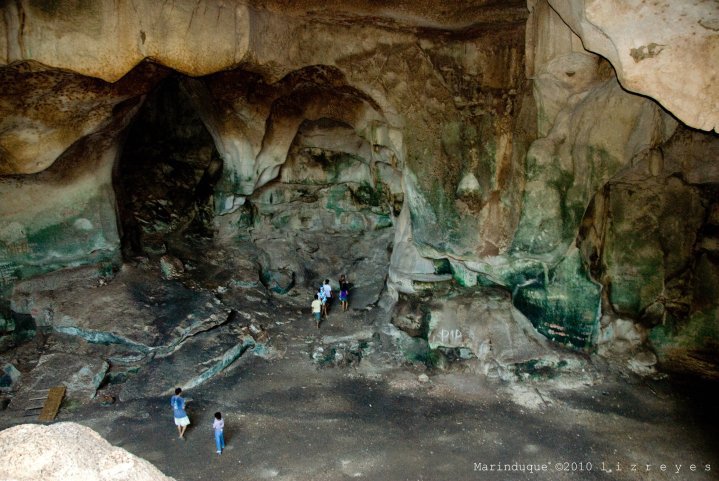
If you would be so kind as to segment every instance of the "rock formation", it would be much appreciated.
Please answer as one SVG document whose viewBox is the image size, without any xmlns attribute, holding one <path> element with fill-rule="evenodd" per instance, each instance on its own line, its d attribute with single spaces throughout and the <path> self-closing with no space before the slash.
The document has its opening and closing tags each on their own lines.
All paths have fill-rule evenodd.
<svg viewBox="0 0 719 481">
<path fill-rule="evenodd" d="M 374 2 L 257 2 L 203 0 L 199 2 L 17 2 L 3 5 L 0 26 L 0 291 L 0 326 L 8 344 L 41 326 L 92 339 L 93 319 L 80 308 L 26 288 L 37 275 L 94 265 L 94 277 L 105 284 L 127 262 L 161 261 L 165 280 L 197 275 L 214 289 L 261 289 L 290 298 L 317 284 L 329 272 L 353 272 L 355 309 L 378 305 L 390 310 L 400 299 L 423 299 L 423 293 L 451 281 L 454 288 L 431 302 L 483 303 L 486 288 L 500 289 L 541 335 L 589 351 L 599 344 L 656 351 L 667 365 L 692 354 L 711 358 L 719 341 L 719 288 L 717 176 L 719 93 L 713 86 L 717 71 L 719 11 L 714 1 L 693 4 L 543 0 L 497 2 L 474 0 L 457 7 L 421 0 L 380 7 Z M 144 354 L 181 345 L 186 320 L 144 328 L 147 311 L 113 329 L 111 338 Z M 497 333 L 471 315 L 461 327 L 472 340 L 460 346 L 487 360 L 482 345 Z M 233 260 L 213 261 L 193 273 L 199 245 L 234 255 Z M 507 342 L 499 358 L 526 357 L 525 341 Z M 394 316 L 397 325 L 437 347 L 427 331 Z M 510 333 L 527 332 L 507 308 L 500 316 Z"/>
<path fill-rule="evenodd" d="M 549 0 L 550 5 L 582 40 L 585 48 L 604 57 L 613 65 L 622 85 L 630 91 L 650 96 L 690 127 L 711 131 L 719 131 L 718 102 L 713 92 L 716 72 L 715 67 L 703 68 L 704 64 L 719 56 L 716 34 L 719 29 L 719 6 L 713 1 L 701 1 L 690 5 L 666 0 L 649 4 L 639 0 L 627 2 L 593 0 L 580 3 L 567 0 Z"/>
<path fill-rule="evenodd" d="M 81 481 L 171 481 L 175 478 L 169 478 L 148 462 L 133 455 L 121 448 L 114 447 L 93 430 L 75 423 L 64 422 L 46 426 L 29 424 L 19 425 L 0 432 L 0 445 L 4 460 L 0 469 L 0 478 L 9 480 L 26 481 L 41 479 L 49 481 L 58 481 L 70 479 Z"/>
</svg>

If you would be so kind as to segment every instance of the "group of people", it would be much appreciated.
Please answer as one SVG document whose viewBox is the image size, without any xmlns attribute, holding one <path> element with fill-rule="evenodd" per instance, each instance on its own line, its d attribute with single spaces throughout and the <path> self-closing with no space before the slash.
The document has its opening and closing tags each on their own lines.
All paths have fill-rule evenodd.
<svg viewBox="0 0 719 481">
<path fill-rule="evenodd" d="M 316 323 L 317 328 L 319 328 L 322 318 L 327 318 L 330 304 L 333 298 L 333 290 L 328 278 L 324 282 L 320 287 L 311 304 L 312 313 Z M 350 286 L 344 273 L 339 280 L 339 299 L 343 312 L 347 311 L 349 307 L 349 292 Z"/>
<path fill-rule="evenodd" d="M 321 285 L 312 302 L 312 311 L 318 329 L 322 319 L 322 317 L 328 317 L 329 305 L 334 296 L 333 291 L 329 279 L 325 279 L 324 283 Z M 190 425 L 190 421 L 185 408 L 186 401 L 182 396 L 182 389 L 178 386 L 170 400 L 170 404 L 173 409 L 174 421 L 178 431 L 179 438 L 185 440 L 184 435 L 188 425 Z M 224 434 L 224 421 L 220 412 L 214 414 L 213 426 L 215 441 L 218 455 L 221 454 L 225 447 Z M 349 309 L 349 294 L 350 286 L 345 275 L 341 275 L 339 281 L 339 299 L 342 310 L 345 312 Z"/>
<path fill-rule="evenodd" d="M 185 400 L 182 396 L 182 389 L 178 386 L 170 400 L 170 404 L 173 409 L 174 420 L 178 430 L 179 438 L 185 440 L 184 436 L 187 426 L 191 423 L 185 409 Z M 222 454 L 225 447 L 224 434 L 224 421 L 220 412 L 216 412 L 214 415 L 213 427 L 216 446 L 218 455 Z"/>
</svg>

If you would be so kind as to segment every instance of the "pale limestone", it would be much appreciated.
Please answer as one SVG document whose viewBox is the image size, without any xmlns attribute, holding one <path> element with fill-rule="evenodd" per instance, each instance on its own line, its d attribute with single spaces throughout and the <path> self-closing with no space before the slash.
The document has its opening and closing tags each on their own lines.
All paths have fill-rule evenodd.
<svg viewBox="0 0 719 481">
<path fill-rule="evenodd" d="M 623 87 L 629 90 L 652 97 L 688 125 L 699 129 L 719 131 L 719 97 L 716 82 L 719 71 L 719 35 L 719 4 L 712 0 L 689 2 L 662 0 L 650 2 L 639 0 L 588 0 L 584 1 L 562 0 L 548 0 L 562 18 L 581 38 L 586 49 L 604 56 L 611 62 Z"/>
<path fill-rule="evenodd" d="M 64 422 L 46 426 L 30 424 L 18 425 L 0 432 L 0 450 L 3 454 L 3 461 L 0 465 L 0 479 L 11 481 L 33 481 L 37 480 L 52 481 L 172 481 L 175 479 L 166 476 L 148 462 L 118 447 L 114 447 L 90 428 L 72 422 Z"/>
</svg>

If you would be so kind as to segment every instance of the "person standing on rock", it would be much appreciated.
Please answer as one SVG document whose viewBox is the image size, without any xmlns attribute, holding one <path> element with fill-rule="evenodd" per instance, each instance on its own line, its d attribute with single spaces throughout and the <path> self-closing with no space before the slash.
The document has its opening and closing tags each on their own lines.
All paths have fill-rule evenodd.
<svg viewBox="0 0 719 481">
<path fill-rule="evenodd" d="M 182 390 L 179 386 L 175 390 L 175 394 L 171 398 L 170 403 L 173 409 L 174 420 L 178 430 L 179 438 L 184 440 L 184 434 L 187 427 L 190 423 L 190 421 L 185 410 L 185 400 L 181 397 Z"/>
<path fill-rule="evenodd" d="M 319 297 L 319 294 L 315 294 L 314 299 L 311 304 L 312 311 L 316 324 L 318 329 L 320 324 L 321 318 L 322 304 Z"/>
</svg>

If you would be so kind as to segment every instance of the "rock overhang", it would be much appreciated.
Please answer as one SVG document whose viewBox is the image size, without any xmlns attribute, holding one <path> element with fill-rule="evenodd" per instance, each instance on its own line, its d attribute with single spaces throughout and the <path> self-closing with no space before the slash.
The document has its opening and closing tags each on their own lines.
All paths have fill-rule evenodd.
<svg viewBox="0 0 719 481">
<path fill-rule="evenodd" d="M 415 1 L 378 6 L 375 2 L 327 2 L 309 1 L 298 2 L 214 1 L 202 2 L 174 2 L 171 6 L 154 2 L 112 3 L 97 1 L 77 3 L 37 2 L 21 2 L 4 6 L 4 22 L 0 22 L 0 39 L 0 64 L 10 64 L 17 61 L 34 60 L 47 65 L 114 82 L 118 80 L 143 60 L 148 59 L 190 76 L 201 76 L 232 68 L 256 66 L 275 80 L 297 67 L 307 56 L 292 44 L 303 43 L 303 30 L 317 29 L 330 36 L 339 28 L 364 27 L 377 28 L 400 35 L 435 32 L 469 36 L 495 23 L 501 28 L 522 26 L 528 14 L 522 1 L 501 2 L 478 0 L 463 3 L 462 8 L 437 2 Z M 321 40 L 315 39 L 316 47 L 321 47 Z M 364 43 L 377 41 L 367 37 Z"/>
</svg>

